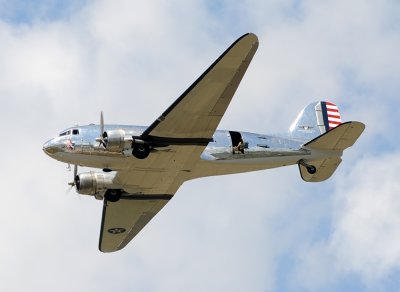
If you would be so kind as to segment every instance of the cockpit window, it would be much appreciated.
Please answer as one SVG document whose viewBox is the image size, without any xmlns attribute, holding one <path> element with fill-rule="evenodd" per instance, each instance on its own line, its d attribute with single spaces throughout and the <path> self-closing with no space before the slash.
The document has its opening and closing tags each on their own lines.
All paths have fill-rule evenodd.
<svg viewBox="0 0 400 292">
<path fill-rule="evenodd" d="M 59 134 L 60 138 L 61 136 L 72 135 L 70 134 L 75 135 L 79 135 L 79 129 L 71 129 L 73 130 L 68 130 L 63 132 Z"/>
<path fill-rule="evenodd" d="M 60 136 L 70 135 L 71 134 L 71 130 L 70 130 L 60 133 L 59 137 Z"/>
</svg>

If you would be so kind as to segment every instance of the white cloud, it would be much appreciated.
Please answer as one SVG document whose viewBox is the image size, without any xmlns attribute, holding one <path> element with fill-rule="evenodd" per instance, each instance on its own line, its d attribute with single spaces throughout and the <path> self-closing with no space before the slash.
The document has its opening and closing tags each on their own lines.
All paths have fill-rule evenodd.
<svg viewBox="0 0 400 292">
<path fill-rule="evenodd" d="M 356 163 L 347 174 L 338 174 L 335 181 L 337 186 L 333 195 L 333 213 L 331 217 L 331 231 L 329 235 L 307 245 L 297 254 L 298 262 L 295 273 L 295 279 L 308 289 L 317 291 L 324 287 L 333 285 L 338 281 L 343 281 L 349 274 L 365 289 L 373 291 L 384 287 L 385 280 L 392 276 L 399 268 L 400 249 L 397 243 L 400 238 L 400 217 L 398 213 L 400 202 L 398 196 L 400 185 L 397 179 L 397 170 L 400 166 L 400 155 L 396 152 L 374 157 L 366 157 Z"/>
<path fill-rule="evenodd" d="M 359 272 L 367 282 L 374 282 L 383 278 L 391 271 L 400 267 L 400 248 L 397 243 L 400 239 L 400 199 L 398 195 L 400 191 L 400 183 L 398 179 L 398 170 L 400 166 L 400 156 L 398 152 L 394 152 L 376 157 L 366 158 L 358 162 L 349 175 L 343 178 L 337 190 L 336 224 L 332 240 L 332 247 L 337 253 L 341 269 Z"/>
</svg>

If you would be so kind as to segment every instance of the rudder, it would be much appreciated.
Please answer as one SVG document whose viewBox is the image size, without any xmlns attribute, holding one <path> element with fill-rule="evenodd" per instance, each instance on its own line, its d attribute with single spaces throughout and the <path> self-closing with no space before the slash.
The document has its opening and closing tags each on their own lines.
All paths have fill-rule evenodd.
<svg viewBox="0 0 400 292">
<path fill-rule="evenodd" d="M 299 140 L 306 142 L 311 140 L 319 136 L 341 124 L 341 118 L 340 113 L 338 107 L 334 104 L 330 102 L 322 101 L 314 102 L 305 107 L 299 114 L 295 120 L 290 127 L 289 132 L 291 138 Z"/>
</svg>

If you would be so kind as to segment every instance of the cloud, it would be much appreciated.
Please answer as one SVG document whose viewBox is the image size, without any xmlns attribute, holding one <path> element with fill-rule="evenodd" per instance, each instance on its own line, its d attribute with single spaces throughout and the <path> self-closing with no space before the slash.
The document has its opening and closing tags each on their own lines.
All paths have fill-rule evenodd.
<svg viewBox="0 0 400 292">
<path fill-rule="evenodd" d="M 400 236 L 399 228 L 400 220 L 398 213 L 400 201 L 397 196 L 400 186 L 397 179 L 397 171 L 400 161 L 399 156 L 396 152 L 384 154 L 376 157 L 366 157 L 355 164 L 347 174 L 337 175 L 335 192 L 333 196 L 333 211 L 331 223 L 331 231 L 328 235 L 308 244 L 297 256 L 298 264 L 295 274 L 296 281 L 301 281 L 303 286 L 311 290 L 318 290 L 327 285 L 335 287 L 337 281 L 345 281 L 350 274 L 359 288 L 369 290 L 384 289 L 386 279 L 390 278 L 398 271 L 400 251 L 396 243 Z"/>
<path fill-rule="evenodd" d="M 396 243 L 400 237 L 400 216 L 398 211 L 400 207 L 400 200 L 398 196 L 400 189 L 400 184 L 397 178 L 400 165 L 400 158 L 399 153 L 395 152 L 375 157 L 367 158 L 359 162 L 341 183 L 337 191 L 338 196 L 336 211 L 337 224 L 332 239 L 332 248 L 336 250 L 343 270 L 349 270 L 359 273 L 368 282 L 375 282 L 387 276 L 389 272 L 399 268 L 400 250 Z"/>
</svg>

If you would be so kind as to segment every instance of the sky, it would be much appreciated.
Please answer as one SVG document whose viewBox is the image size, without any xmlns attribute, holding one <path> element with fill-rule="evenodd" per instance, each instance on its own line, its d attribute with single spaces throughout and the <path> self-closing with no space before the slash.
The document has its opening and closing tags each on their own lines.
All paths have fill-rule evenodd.
<svg viewBox="0 0 400 292">
<path fill-rule="evenodd" d="M 0 207 L 0 291 L 357 291 L 400 291 L 400 158 L 398 129 L 400 112 L 400 1 L 375 1 L 298 1 L 252 0 L 228 1 L 170 0 L 138 1 L 118 0 L 56 1 L 0 0 L 0 121 L 3 126 L 1 149 L 2 203 Z M 42 144 L 62 130 L 76 124 L 97 123 L 102 109 L 107 123 L 149 125 L 237 38 L 247 32 L 258 34 L 260 46 L 219 127 L 223 129 L 268 133 L 286 131 L 301 109 L 310 102 L 327 99 L 339 106 L 343 120 L 356 120 L 366 124 L 366 130 L 354 146 L 345 151 L 342 164 L 329 180 L 319 183 L 302 182 L 296 166 L 243 174 L 206 178 L 186 182 L 171 201 L 124 250 L 105 255 L 97 250 L 102 208 L 102 202 L 68 191 L 67 182 L 73 178 L 66 165 L 49 158 L 42 152 Z"/>
</svg>

